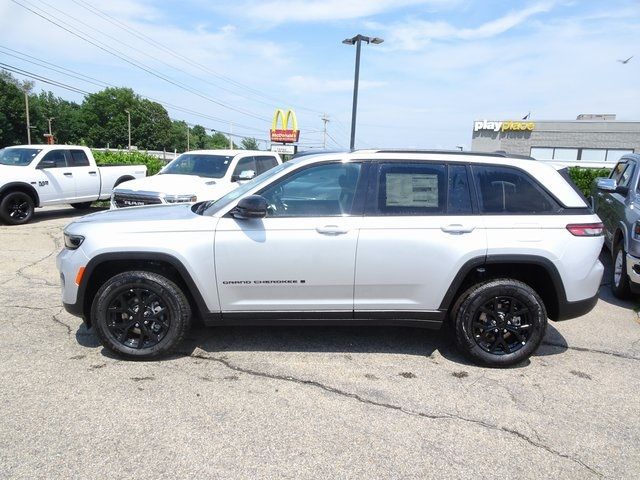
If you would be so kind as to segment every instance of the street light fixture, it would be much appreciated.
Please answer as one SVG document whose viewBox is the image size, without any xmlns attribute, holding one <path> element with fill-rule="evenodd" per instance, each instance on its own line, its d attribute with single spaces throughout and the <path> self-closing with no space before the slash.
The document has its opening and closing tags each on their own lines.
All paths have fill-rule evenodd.
<svg viewBox="0 0 640 480">
<path fill-rule="evenodd" d="M 356 120 L 357 102 L 359 78 L 361 44 L 364 40 L 368 45 L 369 43 L 377 45 L 383 43 L 384 39 L 377 37 L 370 37 L 359 34 L 351 38 L 348 38 L 342 41 L 343 44 L 352 45 L 356 45 L 356 53 L 355 68 L 354 85 L 353 100 L 352 113 L 351 130 L 350 149 L 353 150 L 355 145 L 355 134 Z"/>
<path fill-rule="evenodd" d="M 131 122 L 130 111 L 127 109 L 125 109 L 126 114 L 127 112 L 128 122 L 128 149 L 130 152 L 131 148 Z"/>
</svg>

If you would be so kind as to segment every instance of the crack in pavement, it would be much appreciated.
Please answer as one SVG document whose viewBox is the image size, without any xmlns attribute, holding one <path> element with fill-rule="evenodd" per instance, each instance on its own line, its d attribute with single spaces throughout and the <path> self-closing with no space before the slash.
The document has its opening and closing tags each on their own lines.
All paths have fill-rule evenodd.
<svg viewBox="0 0 640 480">
<path fill-rule="evenodd" d="M 635 356 L 623 353 L 604 350 L 593 349 L 584 347 L 570 346 L 566 344 L 544 341 L 540 343 L 543 345 L 573 350 L 581 352 L 594 353 L 608 355 L 620 358 L 632 360 L 640 360 L 640 357 Z"/>
<path fill-rule="evenodd" d="M 238 366 L 223 358 L 212 357 L 195 353 L 181 352 L 186 356 L 219 363 L 229 369 L 238 372 L 254 376 L 315 387 L 327 392 L 355 400 L 361 403 L 393 410 L 409 415 L 436 420 L 457 420 L 481 426 L 488 429 L 513 435 L 529 444 L 546 451 L 554 455 L 568 460 L 581 466 L 600 478 L 604 475 L 579 459 L 555 450 L 539 441 L 533 439 L 527 435 L 514 429 L 492 424 L 481 420 L 464 417 L 456 414 L 436 414 L 410 410 L 398 405 L 368 399 L 358 394 L 338 389 L 314 380 L 301 379 L 291 376 L 287 376 L 264 372 Z"/>
<path fill-rule="evenodd" d="M 41 262 L 45 261 L 53 255 L 60 250 L 60 241 L 57 235 L 52 232 L 44 232 L 53 242 L 54 246 L 52 251 L 51 251 L 45 256 L 39 259 L 20 268 L 15 272 L 15 276 L 18 277 L 33 281 L 36 280 L 44 282 L 45 286 L 57 287 L 60 285 L 52 283 L 45 279 L 37 277 L 31 277 L 23 272 L 25 270 L 36 265 Z M 8 283 L 15 279 L 10 277 L 7 281 L 0 282 L 0 286 Z"/>
<path fill-rule="evenodd" d="M 72 334 L 72 328 L 68 325 L 60 320 L 60 319 L 56 316 L 61 314 L 63 310 L 62 306 L 59 311 L 56 314 L 52 315 L 52 320 L 56 323 L 64 327 L 67 331 L 67 334 L 70 338 Z"/>
</svg>

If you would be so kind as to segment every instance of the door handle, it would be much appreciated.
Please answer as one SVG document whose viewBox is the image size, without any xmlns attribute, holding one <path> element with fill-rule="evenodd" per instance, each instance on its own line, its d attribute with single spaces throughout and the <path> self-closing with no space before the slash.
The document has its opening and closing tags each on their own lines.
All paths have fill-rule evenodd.
<svg viewBox="0 0 640 480">
<path fill-rule="evenodd" d="M 66 176 L 72 176 L 74 175 L 70 172 L 64 172 L 63 175 Z"/>
<path fill-rule="evenodd" d="M 468 233 L 472 232 L 475 228 L 475 226 L 467 226 L 460 224 L 449 224 L 451 225 L 442 226 L 441 229 L 444 232 L 454 234 L 459 234 Z"/>
<path fill-rule="evenodd" d="M 88 173 L 91 175 L 95 175 L 98 173 L 95 171 L 89 171 Z"/>
<path fill-rule="evenodd" d="M 323 227 L 316 227 L 316 231 L 321 234 L 328 235 L 337 235 L 346 234 L 348 231 L 348 229 L 341 228 L 336 225 L 327 225 Z"/>
</svg>

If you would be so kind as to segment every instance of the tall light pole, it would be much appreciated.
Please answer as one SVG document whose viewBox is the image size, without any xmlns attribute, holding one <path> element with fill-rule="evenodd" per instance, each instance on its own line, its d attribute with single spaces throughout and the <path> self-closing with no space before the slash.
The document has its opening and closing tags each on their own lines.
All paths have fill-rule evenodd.
<svg viewBox="0 0 640 480">
<path fill-rule="evenodd" d="M 361 43 L 363 42 L 375 44 L 381 44 L 384 40 L 377 37 L 370 37 L 359 34 L 353 37 L 343 40 L 342 43 L 349 45 L 356 45 L 356 53 L 355 68 L 354 85 L 353 100 L 352 113 L 351 130 L 350 149 L 353 150 L 355 145 L 356 113 L 357 111 L 357 101 L 358 93 L 359 75 L 360 63 Z"/>
<path fill-rule="evenodd" d="M 128 149 L 130 152 L 131 148 L 131 122 L 130 111 L 127 109 L 125 109 L 126 114 L 127 112 L 128 122 Z"/>
<path fill-rule="evenodd" d="M 52 125 L 51 127 L 52 121 L 56 118 L 54 117 L 50 117 L 47 119 L 48 123 L 49 134 L 50 138 L 52 135 Z"/>
<path fill-rule="evenodd" d="M 190 128 L 188 123 L 186 124 L 187 132 L 187 152 L 190 151 Z"/>
</svg>

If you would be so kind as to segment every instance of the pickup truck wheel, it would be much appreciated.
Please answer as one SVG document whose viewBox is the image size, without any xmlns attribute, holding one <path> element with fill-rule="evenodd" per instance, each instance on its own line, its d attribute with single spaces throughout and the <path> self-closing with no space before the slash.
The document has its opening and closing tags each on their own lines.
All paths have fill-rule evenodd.
<svg viewBox="0 0 640 480">
<path fill-rule="evenodd" d="M 492 367 L 505 367 L 520 363 L 530 357 L 538 347 L 544 336 L 547 323 L 546 311 L 542 300 L 532 288 L 522 282 L 507 278 L 493 280 L 475 285 L 461 295 L 464 299 L 452 316 L 455 320 L 456 342 L 461 351 L 476 363 Z"/>
<path fill-rule="evenodd" d="M 613 249 L 613 267 L 611 270 L 611 290 L 615 297 L 622 299 L 627 299 L 631 296 L 629 281 L 626 266 L 626 254 L 623 243 L 619 241 Z"/>
<path fill-rule="evenodd" d="M 6 194 L 0 203 L 0 217 L 4 223 L 11 225 L 19 225 L 29 222 L 33 215 L 34 211 L 34 203 L 32 198 L 26 193 L 18 191 Z"/>
<path fill-rule="evenodd" d="M 85 210 L 90 208 L 92 203 L 93 202 L 82 202 L 80 203 L 75 203 L 71 204 L 72 207 L 79 210 Z"/>
<path fill-rule="evenodd" d="M 159 274 L 143 271 L 131 271 L 118 274 L 106 281 L 97 292 L 93 302 L 91 315 L 96 332 L 102 343 L 107 349 L 121 356 L 134 359 L 144 359 L 157 358 L 172 353 L 181 342 L 189 329 L 191 317 L 191 310 L 188 300 L 180 288 L 174 282 Z"/>
</svg>

